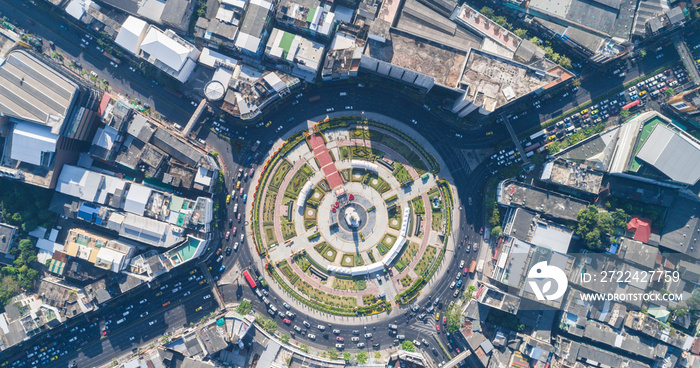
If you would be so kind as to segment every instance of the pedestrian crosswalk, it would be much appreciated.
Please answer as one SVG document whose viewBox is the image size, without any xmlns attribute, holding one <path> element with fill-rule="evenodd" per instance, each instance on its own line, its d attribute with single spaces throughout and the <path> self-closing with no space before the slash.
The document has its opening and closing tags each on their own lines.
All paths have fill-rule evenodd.
<svg viewBox="0 0 700 368">
<path fill-rule="evenodd" d="M 427 315 L 425 321 L 418 321 L 409 325 L 409 329 L 424 333 L 429 334 L 436 331 L 434 317 L 431 315 Z"/>
<path fill-rule="evenodd" d="M 455 170 L 451 170 L 453 171 L 457 171 L 464 170 L 465 174 L 469 174 L 471 171 L 468 161 L 464 154 L 463 150 L 455 149 L 454 151 L 454 155 L 457 159 L 459 167 Z"/>
</svg>

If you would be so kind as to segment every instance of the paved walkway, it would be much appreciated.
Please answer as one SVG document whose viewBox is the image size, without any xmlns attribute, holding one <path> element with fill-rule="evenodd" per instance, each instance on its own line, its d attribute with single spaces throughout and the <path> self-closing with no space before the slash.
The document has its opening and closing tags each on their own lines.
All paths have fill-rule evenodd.
<svg viewBox="0 0 700 368">
<path fill-rule="evenodd" d="M 370 316 L 358 317 L 344 317 L 327 314 L 308 307 L 297 301 L 285 291 L 265 273 L 263 273 L 269 284 L 271 289 L 288 303 L 316 318 L 322 318 L 337 324 L 353 326 L 364 323 L 370 323 L 395 319 L 395 312 L 389 313 L 382 313 Z M 443 159 L 426 139 L 415 131 L 409 126 L 392 118 L 377 113 L 365 113 L 366 117 L 399 129 L 418 143 L 429 153 L 433 155 L 443 169 L 447 167 Z M 445 265 L 451 262 L 456 244 L 454 240 L 454 236 L 450 236 L 447 245 L 447 252 L 437 272 L 424 288 L 416 302 L 422 302 L 430 293 L 430 288 L 445 275 L 446 269 Z M 300 124 L 295 129 L 289 130 L 290 134 L 298 130 L 309 128 L 310 121 L 317 121 L 326 117 L 325 115 L 316 117 Z M 450 183 L 453 179 L 449 172 L 445 171 L 440 173 L 440 177 L 445 179 Z M 459 211 L 453 211 L 452 219 L 453 223 L 459 223 Z M 458 193 L 452 185 L 452 190 L 455 203 L 459 203 Z M 252 207 L 252 200 L 246 206 L 246 211 L 250 211 Z M 334 116 L 341 116 L 347 112 L 330 114 Z M 252 196 L 254 190 L 251 186 L 248 194 Z M 247 245 L 253 247 L 253 242 L 248 240 Z M 394 307 L 398 310 L 409 308 L 407 307 Z M 380 128 L 372 127 L 377 130 L 384 131 Z M 261 265 L 264 260 L 257 260 Z M 411 176 L 417 175 L 414 171 Z M 379 148 L 375 142 L 375 147 Z M 260 174 L 256 171 L 256 176 Z"/>
<path fill-rule="evenodd" d="M 324 175 L 331 189 L 332 190 L 344 183 L 336 167 L 323 138 L 322 133 L 315 133 L 308 138 L 308 140 L 320 168 Z"/>
<path fill-rule="evenodd" d="M 415 271 L 415 268 L 427 248 L 430 238 L 432 219 L 431 207 L 429 203 L 429 198 L 426 192 L 425 192 L 420 195 L 424 202 L 425 212 L 423 221 L 425 225 L 421 243 L 419 248 L 408 266 L 392 280 L 401 288 L 397 288 L 397 290 L 403 290 L 407 288 L 402 286 L 399 280 L 407 275 L 411 276 L 414 281 L 418 276 Z M 414 240 L 415 236 L 408 236 L 409 241 Z M 413 216 L 414 222 L 416 218 L 416 215 L 414 212 Z M 413 227 L 420 225 L 416 222 Z"/>
</svg>

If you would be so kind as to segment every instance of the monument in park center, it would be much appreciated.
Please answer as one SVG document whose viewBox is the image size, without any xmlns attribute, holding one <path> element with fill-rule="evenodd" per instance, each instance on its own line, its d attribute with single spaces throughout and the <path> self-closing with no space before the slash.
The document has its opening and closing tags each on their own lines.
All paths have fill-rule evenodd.
<svg viewBox="0 0 700 368">
<path fill-rule="evenodd" d="M 355 210 L 354 208 L 350 207 L 345 211 L 345 220 L 348 226 L 354 229 L 358 228 L 361 224 L 361 220 L 359 215 Z"/>
</svg>

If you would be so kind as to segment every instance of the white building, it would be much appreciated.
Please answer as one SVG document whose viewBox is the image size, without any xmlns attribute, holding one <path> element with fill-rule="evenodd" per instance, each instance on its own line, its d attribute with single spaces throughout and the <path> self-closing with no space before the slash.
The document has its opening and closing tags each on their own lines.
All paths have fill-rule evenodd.
<svg viewBox="0 0 700 368">
<path fill-rule="evenodd" d="M 183 83 L 187 80 L 196 66 L 196 61 L 201 53 L 195 46 L 176 34 L 170 29 L 163 31 L 130 15 L 124 23 L 117 36 L 115 42 L 130 52 L 136 54 Z"/>
<path fill-rule="evenodd" d="M 323 59 L 324 51 L 324 46 L 320 43 L 310 40 L 298 35 L 273 28 L 264 53 L 269 57 L 276 60 L 281 61 L 293 67 L 292 75 L 302 78 L 309 82 L 313 82 L 317 75 Z"/>
</svg>

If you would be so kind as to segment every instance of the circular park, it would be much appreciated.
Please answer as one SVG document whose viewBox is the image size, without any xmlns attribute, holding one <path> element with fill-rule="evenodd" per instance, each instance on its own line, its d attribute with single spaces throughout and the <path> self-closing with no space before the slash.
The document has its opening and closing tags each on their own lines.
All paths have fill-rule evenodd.
<svg viewBox="0 0 700 368">
<path fill-rule="evenodd" d="M 252 203 L 251 226 L 256 252 L 264 258 L 267 274 L 297 301 L 322 312 L 345 316 L 362 316 L 386 312 L 414 301 L 435 273 L 443 259 L 452 221 L 452 192 L 448 182 L 439 178 L 440 167 L 435 157 L 408 135 L 393 126 L 355 116 L 341 116 L 319 122 L 295 133 L 270 155 L 260 172 Z"/>
</svg>

